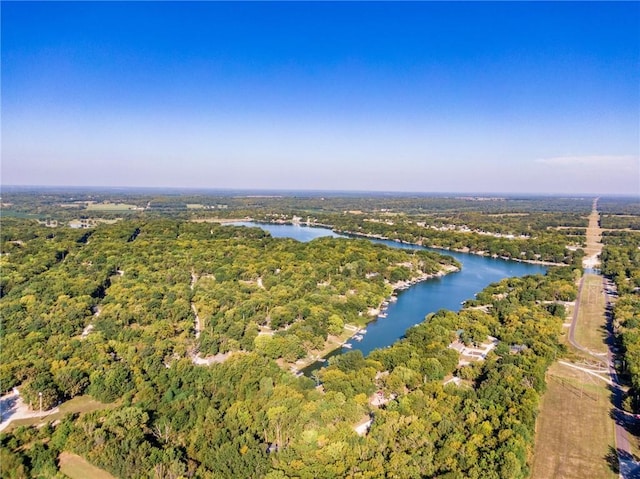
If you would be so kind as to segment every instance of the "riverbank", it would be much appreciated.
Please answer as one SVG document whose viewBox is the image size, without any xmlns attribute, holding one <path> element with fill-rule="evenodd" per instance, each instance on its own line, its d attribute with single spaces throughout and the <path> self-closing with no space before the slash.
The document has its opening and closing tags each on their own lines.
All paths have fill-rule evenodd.
<svg viewBox="0 0 640 479">
<path fill-rule="evenodd" d="M 300 359 L 292 363 L 287 362 L 283 359 L 277 360 L 278 364 L 284 369 L 288 369 L 293 373 L 297 375 L 302 374 L 301 371 L 317 362 L 318 363 L 323 363 L 326 361 L 324 358 L 334 352 L 342 348 L 342 345 L 350 339 L 355 333 L 352 334 L 349 330 L 345 328 L 340 336 L 330 336 L 325 343 L 323 349 L 309 352 L 306 357 Z"/>
<path fill-rule="evenodd" d="M 317 362 L 322 363 L 325 357 L 342 348 L 351 341 L 357 340 L 357 336 L 366 334 L 366 328 L 350 325 L 346 325 L 340 336 L 329 336 L 322 350 L 315 350 L 311 352 L 304 358 L 300 359 L 293 363 L 286 363 L 286 366 L 295 374 Z M 419 283 L 432 279 L 441 277 L 454 272 L 460 271 L 460 268 L 453 265 L 444 265 L 441 270 L 436 273 L 422 273 L 415 278 L 405 281 L 399 281 L 390 285 L 392 289 L 392 293 L 380 301 L 377 308 L 373 308 L 369 310 L 364 323 L 365 326 L 381 318 L 386 317 L 386 310 L 388 305 L 397 299 L 397 293 L 405 290 Z"/>
<path fill-rule="evenodd" d="M 561 263 L 530 259 L 516 258 L 491 254 L 485 251 L 479 250 L 471 250 L 468 248 L 453 248 L 436 245 L 426 245 L 420 242 L 417 243 L 407 242 L 397 238 L 392 238 L 378 234 L 357 232 L 346 230 L 340 230 L 333 225 L 315 222 L 308 222 L 298 223 L 283 220 L 261 221 L 250 219 L 245 219 L 244 222 L 249 222 L 278 225 L 302 225 L 314 228 L 324 228 L 329 229 L 336 234 L 359 238 L 372 239 L 392 242 L 409 246 L 421 247 L 467 254 L 471 254 L 484 257 L 544 266 L 567 266 L 567 263 Z"/>
<path fill-rule="evenodd" d="M 544 274 L 547 267 L 540 264 L 529 264 L 529 262 L 498 259 L 486 254 L 474 254 L 449 250 L 449 255 L 464 265 L 457 274 L 447 274 L 447 270 L 431 275 L 425 275 L 418 281 L 400 294 L 394 295 L 394 286 L 400 288 L 403 284 L 387 284 L 388 288 L 385 297 L 379 305 L 389 308 L 384 311 L 375 311 L 376 307 L 370 307 L 370 311 L 362 311 L 360 318 L 354 318 L 353 325 L 338 336 L 328 338 L 321 348 L 307 352 L 305 357 L 295 362 L 278 361 L 282 368 L 298 373 L 303 372 L 307 376 L 324 364 L 317 359 L 325 359 L 348 350 L 342 349 L 343 343 L 350 343 L 351 349 L 361 351 L 365 356 L 375 349 L 387 347 L 403 337 L 407 329 L 424 321 L 426 316 L 441 309 L 457 311 L 465 301 L 471 298 L 489 284 L 507 277 L 517 277 L 529 274 Z M 361 234 L 346 236 L 340 235 L 329 227 L 316 224 L 312 228 L 302 224 L 282 224 L 282 220 L 275 222 L 264 220 L 260 222 L 243 222 L 242 225 L 249 227 L 259 227 L 269 232 L 274 238 L 285 237 L 305 242 L 324 236 L 351 238 L 361 237 L 373 241 L 379 241 L 392 248 L 409 249 L 430 249 L 418 244 L 411 244 L 397 240 L 390 240 L 381 235 Z M 448 251 L 444 249 L 432 249 L 432 251 L 446 256 Z M 436 276 L 445 276 L 433 281 L 425 281 Z M 360 332 L 363 337 L 349 340 Z M 396 303 L 384 305 L 385 301 L 391 302 L 396 299 Z M 367 332 L 363 333 L 356 328 L 366 328 Z M 439 264 L 438 269 L 444 269 L 446 265 Z M 380 320 L 374 321 L 379 316 Z"/>
<path fill-rule="evenodd" d="M 200 223 L 214 223 L 223 224 L 240 222 L 244 222 L 253 221 L 253 219 L 249 218 L 197 218 L 195 219 L 190 219 L 189 222 Z"/>
<path fill-rule="evenodd" d="M 195 222 L 213 222 L 225 224 L 232 223 L 247 222 L 256 224 L 301 226 L 313 228 L 327 229 L 338 235 L 344 235 L 352 237 L 389 241 L 410 246 L 414 246 L 466 254 L 471 254 L 484 257 L 544 266 L 567 266 L 569 264 L 547 261 L 508 257 L 509 256 L 492 255 L 485 251 L 479 250 L 471 250 L 468 248 L 453 248 L 436 245 L 426 245 L 420 242 L 418 243 L 407 242 L 396 238 L 390 238 L 382 235 L 369 233 L 355 232 L 347 230 L 341 230 L 330 224 L 308 221 L 295 222 L 290 220 L 258 220 L 248 217 L 243 219 L 221 219 L 217 218 L 207 219 L 195 219 L 189 220 Z"/>
<path fill-rule="evenodd" d="M 471 250 L 468 248 L 453 248 L 434 245 L 425 245 L 421 243 L 413 243 L 404 241 L 397 238 L 390 238 L 382 235 L 365 233 L 339 230 L 327 225 L 333 232 L 354 237 L 358 237 L 385 241 L 389 241 L 410 246 L 417 246 L 427 248 L 460 253 L 477 255 L 478 256 L 491 258 L 545 266 L 569 266 L 565 263 L 561 263 L 538 260 L 533 260 L 496 255 L 492 255 L 485 251 L 479 250 Z"/>
<path fill-rule="evenodd" d="M 411 280 L 403 281 L 399 281 L 391 285 L 394 292 L 400 291 L 408 288 L 409 287 L 424 281 L 435 278 L 444 276 L 453 272 L 460 271 L 459 267 L 452 265 L 444 265 L 441 270 L 436 273 L 423 273 L 419 276 Z"/>
</svg>

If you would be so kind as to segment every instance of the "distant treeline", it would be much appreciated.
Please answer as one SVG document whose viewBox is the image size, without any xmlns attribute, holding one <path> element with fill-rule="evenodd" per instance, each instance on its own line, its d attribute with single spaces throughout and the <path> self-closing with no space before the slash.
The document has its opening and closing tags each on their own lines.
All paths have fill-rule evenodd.
<svg viewBox="0 0 640 479">
<path fill-rule="evenodd" d="M 467 213 L 479 213 L 504 215 L 526 213 L 570 213 L 586 216 L 590 213 L 593 198 L 585 197 L 521 196 L 510 195 L 498 196 L 443 195 L 379 193 L 375 194 L 322 192 L 257 192 L 235 191 L 206 193 L 201 191 L 145 189 L 139 191 L 119 189 L 81 189 L 67 190 L 58 188 L 32 189 L 4 187 L 2 196 L 3 208 L 28 213 L 65 217 L 73 212 L 61 208 L 75 206 L 78 210 L 86 212 L 86 202 L 105 203 L 123 203 L 146 209 L 147 214 L 156 211 L 163 214 L 186 213 L 187 205 L 199 205 L 207 207 L 227 206 L 230 211 L 255 213 L 257 211 L 302 212 L 306 214 L 341 213 L 347 211 L 361 211 L 367 214 L 386 212 L 413 215 L 429 214 L 456 215 Z M 604 214 L 640 216 L 640 206 L 637 198 L 604 197 L 599 200 L 599 207 Z"/>
<path fill-rule="evenodd" d="M 625 408 L 630 412 L 636 413 L 640 412 L 640 246 L 640 232 L 617 232 L 613 234 L 606 234 L 603 238 L 605 245 L 602 255 L 602 272 L 614 282 L 618 296 L 613 306 L 613 327 L 621 346 L 621 368 L 622 376 L 628 379 L 630 387 L 624 403 Z"/>
</svg>

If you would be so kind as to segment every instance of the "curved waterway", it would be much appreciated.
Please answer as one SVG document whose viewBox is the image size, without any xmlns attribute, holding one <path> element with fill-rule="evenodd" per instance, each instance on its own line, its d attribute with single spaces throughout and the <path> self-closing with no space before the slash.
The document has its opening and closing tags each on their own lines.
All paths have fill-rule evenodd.
<svg viewBox="0 0 640 479">
<path fill-rule="evenodd" d="M 425 249 L 454 257 L 463 265 L 460 271 L 418 283 L 403 291 L 397 292 L 397 301 L 389 303 L 385 318 L 379 318 L 366 326 L 367 332 L 359 342 L 352 338 L 348 343 L 352 347 L 334 351 L 330 356 L 351 350 L 360 350 L 365 356 L 375 349 L 389 346 L 402 337 L 407 329 L 423 321 L 428 314 L 443 309 L 458 311 L 465 300 L 471 299 L 488 285 L 507 277 L 517 277 L 534 274 L 544 274 L 547 268 L 540 265 L 438 249 L 428 248 L 386 240 L 368 238 L 374 242 L 384 244 L 391 247 L 405 249 Z M 247 222 L 232 223 L 239 226 L 261 227 L 275 237 L 288 237 L 304 242 L 323 236 L 344 237 L 327 228 Z M 302 371 L 306 374 L 322 366 L 322 363 L 316 363 Z"/>
</svg>

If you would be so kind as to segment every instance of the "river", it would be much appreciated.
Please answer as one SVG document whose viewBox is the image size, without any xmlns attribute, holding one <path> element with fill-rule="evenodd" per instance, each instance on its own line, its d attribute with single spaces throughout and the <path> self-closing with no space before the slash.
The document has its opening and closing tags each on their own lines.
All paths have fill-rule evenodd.
<svg viewBox="0 0 640 479">
<path fill-rule="evenodd" d="M 461 271 L 421 282 L 397 294 L 397 301 L 389 304 L 385 318 L 379 318 L 366 326 L 367 332 L 360 341 L 349 340 L 350 348 L 334 351 L 330 356 L 350 350 L 360 350 L 365 356 L 375 349 L 389 346 L 402 337 L 408 328 L 423 321 L 428 314 L 443 309 L 458 311 L 465 300 L 471 299 L 488 285 L 507 277 L 517 277 L 534 274 L 545 274 L 546 266 L 437 249 L 427 248 L 386 240 L 370 239 L 371 241 L 402 249 L 425 249 L 454 257 L 463 265 Z M 344 237 L 326 228 L 292 225 L 242 222 L 232 223 L 238 226 L 260 227 L 275 237 L 288 237 L 304 242 L 323 236 Z M 304 369 L 305 375 L 322 364 L 318 363 Z"/>
</svg>

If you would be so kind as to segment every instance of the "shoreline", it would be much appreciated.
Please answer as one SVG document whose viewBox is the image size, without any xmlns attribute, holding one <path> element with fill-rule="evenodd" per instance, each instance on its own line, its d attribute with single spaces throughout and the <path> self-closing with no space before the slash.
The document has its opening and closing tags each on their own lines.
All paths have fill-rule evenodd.
<svg viewBox="0 0 640 479">
<path fill-rule="evenodd" d="M 225 222 L 241 221 L 246 222 L 253 222 L 257 224 L 292 225 L 304 226 L 314 228 L 326 228 L 335 233 L 360 238 L 368 238 L 394 242 L 408 245 L 467 254 L 471 254 L 483 257 L 498 259 L 545 266 L 571 266 L 570 264 L 539 260 L 532 260 L 495 255 L 491 255 L 481 250 L 459 249 L 435 245 L 425 246 L 425 244 L 408 242 L 395 238 L 390 238 L 379 234 L 356 232 L 338 229 L 333 225 L 315 222 L 300 222 L 296 223 L 289 220 L 270 220 L 256 220 L 252 218 L 246 218 L 242 220 L 230 220 Z"/>
<path fill-rule="evenodd" d="M 405 281 L 399 281 L 393 284 L 389 283 L 392 288 L 392 292 L 381 300 L 377 308 L 368 310 L 376 313 L 374 314 L 368 314 L 368 319 L 365 323 L 365 327 L 360 327 L 356 326 L 354 330 L 345 326 L 342 335 L 333 337 L 341 339 L 335 348 L 329 348 L 330 339 L 325 342 L 325 347 L 317 353 L 312 356 L 308 355 L 304 358 L 302 358 L 293 363 L 286 363 L 291 371 L 296 375 L 301 374 L 301 370 L 308 367 L 324 358 L 335 351 L 341 349 L 344 344 L 348 342 L 361 332 L 369 324 L 379 319 L 381 314 L 386 310 L 386 306 L 391 302 L 395 302 L 390 298 L 397 297 L 398 292 L 403 291 L 422 282 L 432 279 L 442 277 L 448 274 L 460 271 L 460 267 L 449 265 L 435 273 L 423 273 L 415 278 Z M 347 335 L 346 331 L 352 333 Z"/>
<path fill-rule="evenodd" d="M 393 239 L 382 235 L 367 233 L 362 233 L 339 230 L 332 228 L 332 231 L 338 234 L 343 234 L 355 237 L 370 238 L 387 241 L 397 242 L 397 243 L 445 251 L 450 251 L 459 253 L 470 254 L 489 258 L 500 259 L 508 261 L 515 261 L 524 263 L 541 265 L 546 266 L 570 266 L 569 264 L 552 262 L 540 260 L 531 260 L 495 255 L 491 255 L 481 250 L 477 251 L 466 249 L 459 249 L 439 246 L 435 245 L 425 246 L 424 244 L 408 242 L 398 239 Z"/>
<path fill-rule="evenodd" d="M 444 256 L 448 251 L 510 261 L 547 266 L 571 266 L 564 263 L 557 263 L 539 260 L 529 260 L 488 254 L 483 251 L 472 251 L 468 249 L 459 249 L 443 247 L 434 245 L 428 246 L 418 243 L 407 242 L 399 239 L 394 239 L 378 234 L 353 232 L 345 230 L 339 230 L 332 225 L 309 221 L 294 222 L 290 220 L 259 220 L 249 217 L 239 220 L 226 219 L 225 223 L 239 221 L 255 223 L 259 228 L 259 224 L 288 225 L 330 229 L 334 233 L 357 238 L 376 239 L 414 246 L 434 249 L 442 251 Z M 309 352 L 306 357 L 301 358 L 294 362 L 286 362 L 282 363 L 295 375 L 302 375 L 301 370 L 310 366 L 342 347 L 362 331 L 366 327 L 362 326 L 354 329 L 345 328 L 342 334 L 326 340 L 323 348 L 314 352 Z M 377 308 L 370 308 L 364 326 L 377 320 L 380 314 L 384 313 L 388 304 L 397 293 L 417 284 L 434 278 L 441 277 L 460 270 L 460 268 L 452 265 L 442 265 L 441 269 L 435 273 L 422 273 L 417 277 L 407 281 L 400 281 L 393 284 L 389 283 L 392 289 L 391 294 L 382 299 Z M 210 222 L 220 222 L 222 221 L 211 219 Z M 208 221 L 206 220 L 191 220 L 195 221 Z M 347 330 L 351 334 L 346 334 Z"/>
<path fill-rule="evenodd" d="M 238 222 L 242 222 L 255 221 L 250 218 L 235 218 L 237 219 L 231 218 L 193 218 L 188 220 L 189 222 L 200 223 L 215 223 L 222 224 Z"/>
</svg>

